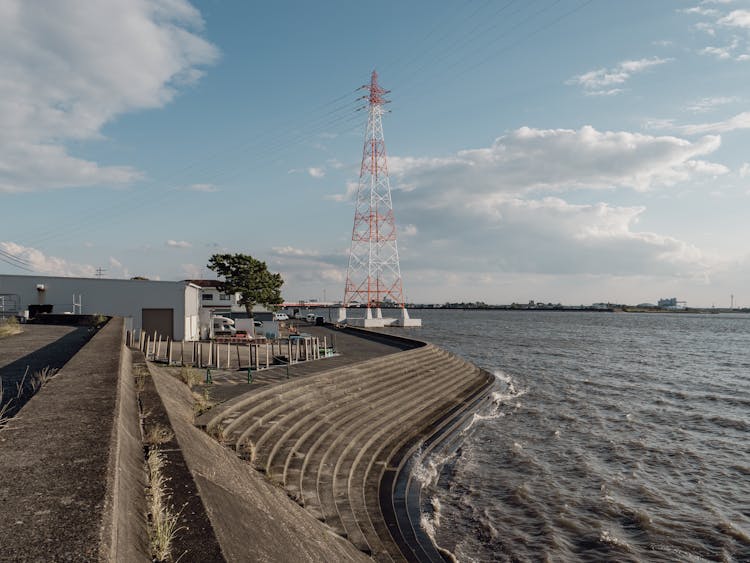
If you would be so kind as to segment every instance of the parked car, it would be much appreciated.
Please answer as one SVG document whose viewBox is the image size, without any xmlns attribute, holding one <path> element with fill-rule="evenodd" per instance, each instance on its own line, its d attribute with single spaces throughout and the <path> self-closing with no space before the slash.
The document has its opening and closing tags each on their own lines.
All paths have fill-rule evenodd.
<svg viewBox="0 0 750 563">
<path fill-rule="evenodd" d="M 289 320 L 288 314 L 284 313 L 274 313 L 274 320 L 279 321 L 284 321 Z"/>
<path fill-rule="evenodd" d="M 310 313 L 306 315 L 306 321 L 310 323 L 315 323 L 316 318 L 316 314 L 314 313 Z"/>
</svg>

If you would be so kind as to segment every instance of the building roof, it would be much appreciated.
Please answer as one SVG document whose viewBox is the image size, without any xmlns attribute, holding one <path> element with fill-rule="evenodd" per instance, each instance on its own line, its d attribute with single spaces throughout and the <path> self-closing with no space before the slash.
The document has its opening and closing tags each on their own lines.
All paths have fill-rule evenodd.
<svg viewBox="0 0 750 563">
<path fill-rule="evenodd" d="M 218 287 L 222 282 L 219 280 L 210 280 L 200 279 L 196 280 L 193 279 L 184 281 L 191 283 L 200 287 Z"/>
</svg>

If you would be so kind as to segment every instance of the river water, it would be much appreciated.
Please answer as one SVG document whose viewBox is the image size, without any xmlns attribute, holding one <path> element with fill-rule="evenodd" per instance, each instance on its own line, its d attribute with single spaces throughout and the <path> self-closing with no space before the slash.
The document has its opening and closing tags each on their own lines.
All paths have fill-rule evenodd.
<svg viewBox="0 0 750 563">
<path fill-rule="evenodd" d="M 423 523 L 439 545 L 463 561 L 750 561 L 750 315 L 635 314 L 438 310 L 413 312 L 425 325 L 411 333 L 454 352 L 495 373 L 498 387 L 491 410 L 478 414 L 465 434 L 462 447 L 446 459 L 426 459 L 417 471 L 424 482 Z"/>
</svg>

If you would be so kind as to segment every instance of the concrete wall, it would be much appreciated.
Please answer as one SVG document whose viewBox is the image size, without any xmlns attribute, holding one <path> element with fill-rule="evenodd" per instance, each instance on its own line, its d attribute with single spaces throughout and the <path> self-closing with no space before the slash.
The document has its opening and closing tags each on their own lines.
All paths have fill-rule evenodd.
<svg viewBox="0 0 750 563">
<path fill-rule="evenodd" d="M 175 339 L 196 337 L 191 333 L 189 318 L 199 316 L 200 302 L 200 288 L 184 282 L 80 278 L 41 276 L 0 275 L 0 294 L 20 295 L 20 310 L 28 309 L 29 304 L 51 304 L 55 313 L 73 312 L 73 295 L 81 295 L 82 314 L 101 314 L 126 317 L 126 326 L 137 332 L 141 330 L 142 309 L 174 309 L 173 327 Z M 45 292 L 38 292 L 37 284 L 44 284 Z"/>
</svg>

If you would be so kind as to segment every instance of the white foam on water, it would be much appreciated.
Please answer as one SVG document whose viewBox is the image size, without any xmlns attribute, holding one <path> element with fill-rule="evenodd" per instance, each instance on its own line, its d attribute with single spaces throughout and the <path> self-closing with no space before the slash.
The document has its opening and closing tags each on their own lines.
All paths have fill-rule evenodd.
<svg viewBox="0 0 750 563">
<path fill-rule="evenodd" d="M 599 541 L 605 543 L 623 548 L 630 551 L 630 546 L 623 540 L 617 537 L 612 534 L 607 530 L 602 530 L 600 534 Z"/>
<path fill-rule="evenodd" d="M 510 404 L 512 400 L 516 399 L 526 394 L 526 389 L 517 389 L 514 381 L 509 375 L 500 370 L 495 370 L 493 374 L 498 382 L 505 388 L 501 390 L 492 392 L 491 395 L 492 402 L 488 410 L 481 413 L 474 413 L 470 422 L 463 430 L 464 433 L 469 430 L 478 422 L 493 420 L 506 416 L 506 413 L 501 410 L 501 407 L 506 404 Z M 516 411 L 521 407 L 521 403 L 517 402 L 515 406 Z"/>
</svg>

